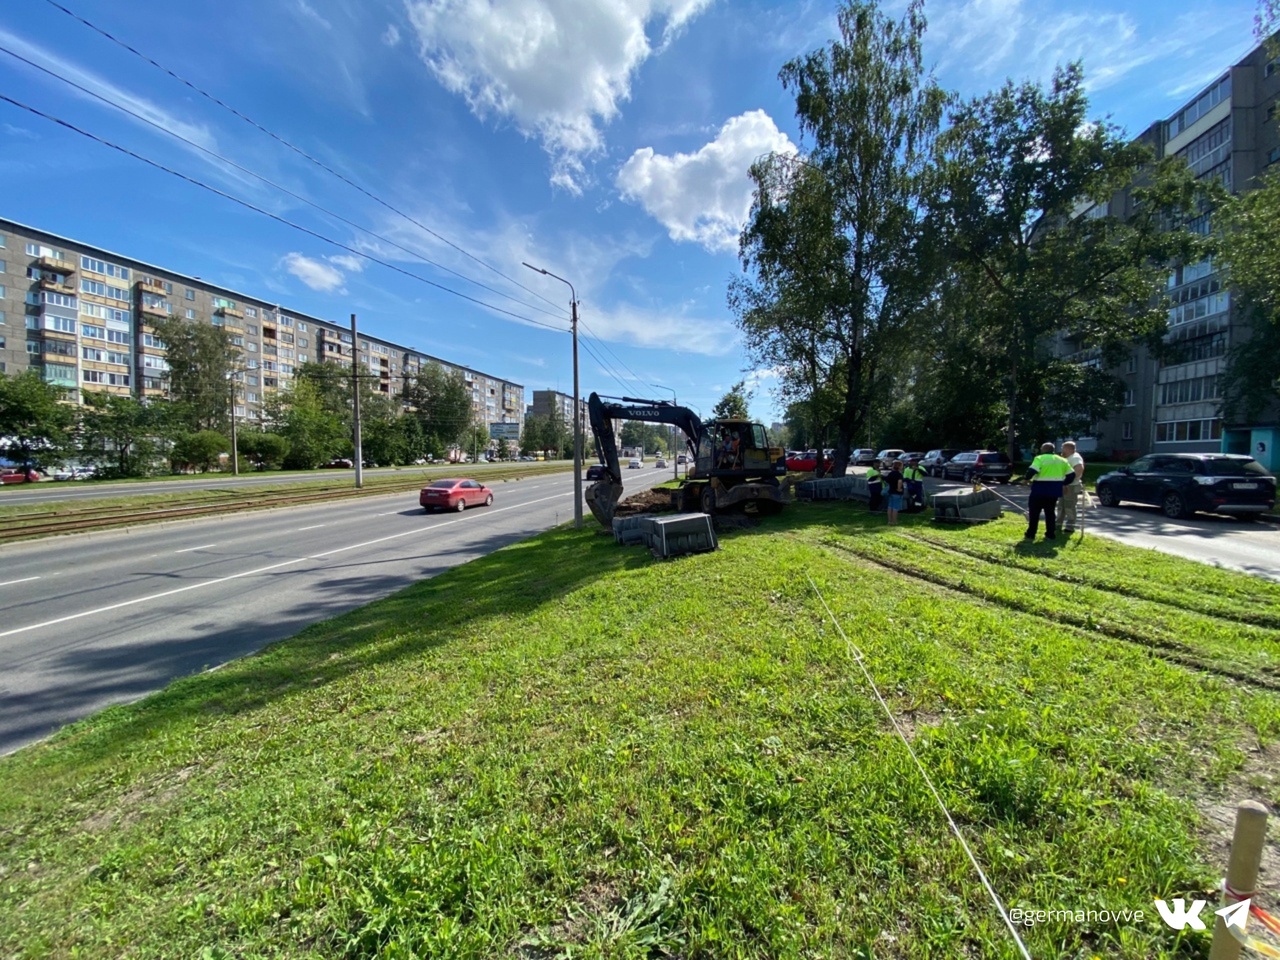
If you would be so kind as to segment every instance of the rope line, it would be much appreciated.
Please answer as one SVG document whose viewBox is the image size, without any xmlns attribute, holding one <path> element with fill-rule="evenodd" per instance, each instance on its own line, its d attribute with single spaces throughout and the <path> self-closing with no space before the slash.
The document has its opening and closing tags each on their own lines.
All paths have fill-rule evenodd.
<svg viewBox="0 0 1280 960">
<path fill-rule="evenodd" d="M 899 737 L 929 790 L 980 879 L 982 884 L 997 910 L 1024 960 L 1032 960 L 1031 955 L 984 871 L 940 795 L 928 773 L 916 754 L 893 712 L 879 690 L 865 664 L 863 653 L 846 634 L 811 576 L 806 574 L 809 584 L 821 602 L 829 618 L 844 641 L 848 656 L 857 664 Z"/>
</svg>

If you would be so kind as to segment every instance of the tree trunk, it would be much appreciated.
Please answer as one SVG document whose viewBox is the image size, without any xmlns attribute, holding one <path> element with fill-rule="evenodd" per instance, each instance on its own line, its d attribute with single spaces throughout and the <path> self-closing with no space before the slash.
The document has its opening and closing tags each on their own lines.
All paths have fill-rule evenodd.
<svg viewBox="0 0 1280 960">
<path fill-rule="evenodd" d="M 1006 452 L 1012 464 L 1020 461 L 1020 451 L 1016 436 L 1016 425 L 1018 386 L 1018 359 L 1015 353 L 1012 364 L 1011 379 L 1008 396 L 1008 418 L 1006 432 Z"/>
</svg>

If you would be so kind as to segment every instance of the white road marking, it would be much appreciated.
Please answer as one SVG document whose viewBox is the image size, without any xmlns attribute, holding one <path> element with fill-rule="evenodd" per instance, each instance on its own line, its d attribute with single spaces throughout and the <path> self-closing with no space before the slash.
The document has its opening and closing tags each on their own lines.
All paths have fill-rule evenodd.
<svg viewBox="0 0 1280 960">
<path fill-rule="evenodd" d="M 217 544 L 208 544 L 174 551 L 174 553 L 182 553 L 211 548 L 217 546 Z"/>
<path fill-rule="evenodd" d="M 29 577 L 0 583 L 0 587 L 17 584 L 28 582 L 40 579 L 40 576 Z"/>
<path fill-rule="evenodd" d="M 326 524 L 319 524 L 315 525 L 299 528 L 294 532 L 302 532 L 306 531 L 320 528 L 326 526 Z"/>
<path fill-rule="evenodd" d="M 421 528 L 416 528 L 368 541 L 336 548 L 319 554 L 291 559 L 223 577 L 177 588 L 22 627 L 0 632 L 0 638 L 7 637 L 112 611 L 255 575 L 310 560 L 327 559 L 337 554 L 409 536 L 421 536 Z M 572 494 L 570 490 L 562 493 L 521 504 L 498 508 L 488 508 L 484 516 L 528 506 Z M 433 525 L 432 530 L 442 526 L 468 521 L 470 517 L 460 517 Z"/>
</svg>

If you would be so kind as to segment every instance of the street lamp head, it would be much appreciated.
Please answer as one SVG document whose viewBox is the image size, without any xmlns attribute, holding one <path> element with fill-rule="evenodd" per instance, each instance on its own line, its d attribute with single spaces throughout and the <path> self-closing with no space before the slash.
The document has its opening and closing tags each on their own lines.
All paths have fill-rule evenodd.
<svg viewBox="0 0 1280 960">
<path fill-rule="evenodd" d="M 536 267 L 526 262 L 522 262 L 522 266 L 523 265 L 530 269 L 543 275 L 547 275 L 548 271 L 545 269 Z"/>
</svg>

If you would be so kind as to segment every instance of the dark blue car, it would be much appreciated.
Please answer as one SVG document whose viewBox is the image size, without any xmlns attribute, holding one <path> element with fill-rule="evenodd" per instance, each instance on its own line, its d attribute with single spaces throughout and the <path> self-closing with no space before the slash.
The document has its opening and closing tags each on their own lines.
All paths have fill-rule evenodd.
<svg viewBox="0 0 1280 960">
<path fill-rule="evenodd" d="M 1180 519 L 1198 511 L 1227 514 L 1244 515 L 1265 513 L 1274 507 L 1276 495 L 1276 478 L 1251 457 L 1227 454 L 1172 453 L 1147 455 L 1122 468 L 1100 476 L 1095 489 L 1102 506 L 1115 507 L 1124 501 L 1157 506 L 1171 519 Z"/>
</svg>

